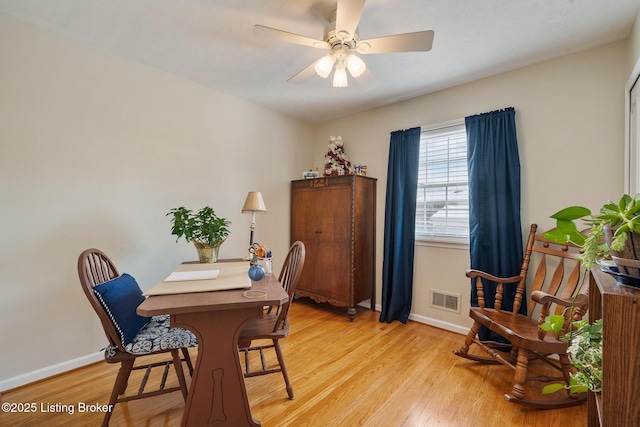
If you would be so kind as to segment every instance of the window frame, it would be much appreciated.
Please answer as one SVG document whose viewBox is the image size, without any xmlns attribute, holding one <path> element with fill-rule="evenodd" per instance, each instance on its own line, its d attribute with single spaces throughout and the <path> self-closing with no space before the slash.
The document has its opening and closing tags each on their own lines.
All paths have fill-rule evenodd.
<svg viewBox="0 0 640 427">
<path fill-rule="evenodd" d="M 459 237 L 439 235 L 432 235 L 421 233 L 419 233 L 416 229 L 415 236 L 416 245 L 425 246 L 433 246 L 457 249 L 465 249 L 469 247 L 469 235 L 463 237 Z M 421 147 L 422 145 L 422 132 L 429 132 L 436 131 L 441 129 L 444 130 L 452 127 L 465 126 L 465 122 L 463 118 L 421 127 Z M 418 193 L 420 190 L 420 183 L 418 183 Z M 466 183 L 468 189 L 468 176 Z M 416 197 L 416 206 L 418 202 Z"/>
</svg>

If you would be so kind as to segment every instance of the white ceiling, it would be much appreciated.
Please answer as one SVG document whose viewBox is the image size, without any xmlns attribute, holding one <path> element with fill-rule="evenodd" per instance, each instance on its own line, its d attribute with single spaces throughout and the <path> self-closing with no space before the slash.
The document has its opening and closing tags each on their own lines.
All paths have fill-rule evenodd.
<svg viewBox="0 0 640 427">
<path fill-rule="evenodd" d="M 388 104 L 581 50 L 624 39 L 629 35 L 640 6 L 639 0 L 367 0 L 357 31 L 361 39 L 426 30 L 436 31 L 431 52 L 368 55 L 363 58 L 380 83 L 376 88 L 364 90 L 350 79 L 349 88 L 332 88 L 330 80 L 315 76 L 301 83 L 287 83 L 288 79 L 324 54 L 323 50 L 276 41 L 260 39 L 252 35 L 252 26 L 257 23 L 321 40 L 330 14 L 336 7 L 336 0 L 0 0 L 0 12 L 73 37 L 100 48 L 284 113 L 311 123 L 320 123 L 344 115 Z"/>
</svg>

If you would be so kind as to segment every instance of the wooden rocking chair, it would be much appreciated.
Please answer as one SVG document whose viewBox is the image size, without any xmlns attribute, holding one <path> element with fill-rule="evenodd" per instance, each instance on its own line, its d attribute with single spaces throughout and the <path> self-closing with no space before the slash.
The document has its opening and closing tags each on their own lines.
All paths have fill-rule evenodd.
<svg viewBox="0 0 640 427">
<path fill-rule="evenodd" d="M 573 244 L 558 245 L 546 239 L 540 234 L 536 234 L 537 224 L 532 224 L 530 230 L 520 275 L 509 278 L 499 278 L 477 270 L 466 271 L 467 277 L 476 280 L 479 307 L 471 307 L 469 315 L 475 321 L 460 349 L 452 352 L 458 356 L 482 363 L 501 363 L 515 370 L 511 393 L 505 394 L 504 399 L 530 407 L 546 409 L 578 405 L 586 401 L 586 393 L 570 395 L 566 392 L 557 392 L 562 397 L 554 399 L 544 399 L 539 388 L 529 386 L 533 382 L 561 382 L 568 385 L 572 368 L 567 352 L 567 341 L 558 338 L 551 332 L 544 332 L 539 326 L 549 314 L 561 314 L 565 316 L 564 328 L 560 336 L 568 331 L 572 321 L 580 320 L 588 309 L 587 286 L 580 286 L 583 269 L 578 259 L 581 255 Z M 529 376 L 529 362 L 537 359 L 541 360 L 560 372 L 561 376 L 550 377 L 545 375 Z M 529 265 L 534 261 L 538 263 L 532 283 L 527 316 L 518 313 L 526 291 L 526 281 Z M 476 335 L 482 325 L 510 341 L 511 345 L 495 342 L 480 341 Z M 501 310 L 503 289 L 507 286 L 517 286 L 516 295 L 512 312 Z M 491 308 L 485 307 L 485 295 L 484 280 L 496 282 L 495 307 Z M 468 353 L 469 349 L 474 343 L 490 357 Z M 554 268 L 553 274 L 548 276 L 546 271 Z M 507 352 L 502 351 L 507 346 Z"/>
</svg>

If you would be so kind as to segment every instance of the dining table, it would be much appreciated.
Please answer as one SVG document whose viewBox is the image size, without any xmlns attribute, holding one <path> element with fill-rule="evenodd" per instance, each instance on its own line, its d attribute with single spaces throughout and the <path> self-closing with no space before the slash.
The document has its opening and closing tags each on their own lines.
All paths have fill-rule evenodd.
<svg viewBox="0 0 640 427">
<path fill-rule="evenodd" d="M 198 277 L 203 277 L 202 272 L 217 271 L 217 278 L 170 281 L 166 281 L 170 275 L 146 292 L 147 298 L 137 307 L 137 314 L 144 316 L 169 314 L 172 327 L 186 328 L 196 335 L 198 342 L 197 357 L 185 405 L 182 426 L 261 426 L 260 422 L 252 417 L 244 380 L 244 375 L 238 352 L 238 338 L 244 325 L 263 315 L 265 306 L 278 306 L 288 302 L 288 296 L 275 275 L 265 275 L 260 281 L 253 281 L 248 277 L 249 262 L 240 260 L 232 262 L 205 263 L 189 262 L 180 264 L 172 273 L 183 274 L 194 274 Z M 225 282 L 236 281 L 235 285 L 224 286 Z"/>
</svg>

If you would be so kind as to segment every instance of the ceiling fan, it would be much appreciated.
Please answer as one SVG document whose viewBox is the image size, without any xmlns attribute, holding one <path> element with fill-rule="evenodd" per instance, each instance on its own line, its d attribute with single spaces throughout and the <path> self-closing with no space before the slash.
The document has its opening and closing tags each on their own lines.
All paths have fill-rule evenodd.
<svg viewBox="0 0 640 427">
<path fill-rule="evenodd" d="M 432 30 L 378 37 L 364 40 L 360 40 L 356 32 L 357 28 L 366 0 L 338 0 L 336 9 L 330 17 L 330 23 L 325 30 L 324 41 L 256 24 L 253 28 L 253 34 L 260 37 L 270 38 L 311 47 L 328 50 L 327 54 L 290 78 L 288 82 L 297 82 L 305 79 L 312 75 L 314 71 L 322 78 L 328 78 L 333 70 L 333 87 L 348 87 L 347 69 L 353 78 L 357 78 L 366 73 L 370 80 L 375 79 L 367 69 L 366 64 L 356 53 L 361 55 L 398 52 L 425 52 L 431 50 L 433 42 L 434 34 Z"/>
</svg>

